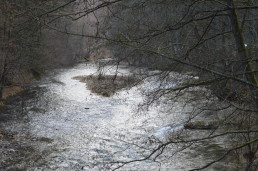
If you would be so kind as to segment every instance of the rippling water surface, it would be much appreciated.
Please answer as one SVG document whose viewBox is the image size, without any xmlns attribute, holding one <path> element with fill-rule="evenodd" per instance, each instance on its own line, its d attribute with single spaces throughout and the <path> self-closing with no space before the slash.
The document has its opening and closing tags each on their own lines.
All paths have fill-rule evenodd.
<svg viewBox="0 0 258 171">
<path fill-rule="evenodd" d="M 25 156 L 15 164 L 17 168 L 23 168 L 26 170 L 58 170 L 62 171 L 83 170 L 103 170 L 110 165 L 102 165 L 115 160 L 128 160 L 142 157 L 137 150 L 137 146 L 130 143 L 134 142 L 147 144 L 148 137 L 154 136 L 160 139 L 165 139 L 166 133 L 173 131 L 178 131 L 182 129 L 181 123 L 186 119 L 185 113 L 192 108 L 179 103 L 174 103 L 173 113 L 166 113 L 165 106 L 157 106 L 152 108 L 144 113 L 137 113 L 138 106 L 143 100 L 141 91 L 153 88 L 158 83 L 154 80 L 147 80 L 142 84 L 132 88 L 130 90 L 124 89 L 113 96 L 108 98 L 99 96 L 92 93 L 86 89 L 85 84 L 71 78 L 77 76 L 89 75 L 96 73 L 97 69 L 93 64 L 80 64 L 70 69 L 59 69 L 49 77 L 34 85 L 28 93 L 35 93 L 32 99 L 26 99 L 23 118 L 10 120 L 5 126 L 10 130 L 21 132 L 18 136 L 22 142 L 22 137 L 27 136 L 33 137 L 30 140 L 36 142 L 32 145 L 36 150 L 31 151 L 31 156 Z M 119 170 L 171 170 L 182 171 L 205 164 L 205 161 L 212 159 L 213 155 L 206 156 L 198 152 L 198 148 L 194 147 L 173 157 L 163 164 L 148 161 L 132 163 Z M 220 145 L 206 143 L 207 149 L 214 153 L 220 149 Z M 125 75 L 130 73 L 128 68 L 124 67 L 119 69 L 119 73 Z M 214 166 L 213 170 L 230 170 L 224 165 L 216 169 Z M 110 67 L 107 72 L 113 73 L 116 68 Z M 12 108 L 13 112 L 17 112 L 17 106 Z M 172 87 L 176 82 L 171 82 Z M 165 154 L 170 154 L 169 151 Z"/>
</svg>

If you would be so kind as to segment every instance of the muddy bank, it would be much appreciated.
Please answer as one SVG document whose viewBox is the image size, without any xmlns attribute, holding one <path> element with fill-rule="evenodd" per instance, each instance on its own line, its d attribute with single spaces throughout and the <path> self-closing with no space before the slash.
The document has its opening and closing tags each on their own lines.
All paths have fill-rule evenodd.
<svg viewBox="0 0 258 171">
<path fill-rule="evenodd" d="M 41 78 L 41 73 L 40 73 L 34 69 L 30 69 L 28 70 L 22 69 L 24 70 L 14 70 L 13 69 L 12 74 L 8 74 L 4 76 L 4 83 L 3 87 L 0 91 L 0 107 L 3 107 L 8 98 L 19 94 L 22 92 L 30 85 L 31 81 L 36 80 L 40 80 Z"/>
</svg>

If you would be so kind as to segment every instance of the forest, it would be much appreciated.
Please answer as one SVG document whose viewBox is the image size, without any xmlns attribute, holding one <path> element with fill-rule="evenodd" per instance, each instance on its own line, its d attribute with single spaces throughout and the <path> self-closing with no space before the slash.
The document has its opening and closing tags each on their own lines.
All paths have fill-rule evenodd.
<svg viewBox="0 0 258 171">
<path fill-rule="evenodd" d="M 146 170 L 232 170 L 254 171 L 258 169 L 258 1 L 252 0 L 100 0 L 0 0 L 0 170 Z"/>
</svg>

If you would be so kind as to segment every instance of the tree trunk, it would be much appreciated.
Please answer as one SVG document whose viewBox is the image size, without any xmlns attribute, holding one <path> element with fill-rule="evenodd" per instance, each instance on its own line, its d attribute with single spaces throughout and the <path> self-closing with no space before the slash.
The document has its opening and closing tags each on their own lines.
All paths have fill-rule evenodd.
<svg viewBox="0 0 258 171">
<path fill-rule="evenodd" d="M 251 59 L 248 55 L 247 50 L 245 46 L 245 43 L 243 35 L 242 30 L 240 27 L 240 25 L 237 14 L 236 10 L 234 8 L 234 4 L 233 0 L 228 0 L 227 2 L 229 7 L 231 7 L 233 8 L 229 10 L 229 17 L 231 22 L 233 35 L 234 35 L 235 41 L 237 48 L 237 57 L 241 60 L 243 61 L 242 67 L 241 68 L 244 74 L 243 75 L 244 78 L 248 81 L 255 85 L 258 85 L 255 72 L 254 72 Z M 253 99 L 255 102 L 257 110 L 258 108 L 258 93 L 256 87 L 252 86 L 250 86 L 250 88 L 253 92 L 252 93 Z"/>
</svg>

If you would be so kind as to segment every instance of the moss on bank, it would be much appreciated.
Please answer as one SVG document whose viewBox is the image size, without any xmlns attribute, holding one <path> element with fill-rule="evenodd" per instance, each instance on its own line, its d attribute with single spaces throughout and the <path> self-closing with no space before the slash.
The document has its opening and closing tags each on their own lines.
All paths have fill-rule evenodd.
<svg viewBox="0 0 258 171">
<path fill-rule="evenodd" d="M 124 88 L 130 88 L 137 85 L 141 83 L 142 81 L 132 76 L 128 76 L 108 75 L 99 76 L 95 75 L 91 75 L 89 76 L 80 76 L 74 77 L 72 78 L 78 80 L 81 82 L 86 83 L 88 89 L 92 92 L 105 97 L 109 97 L 113 95 L 118 91 Z"/>
</svg>

